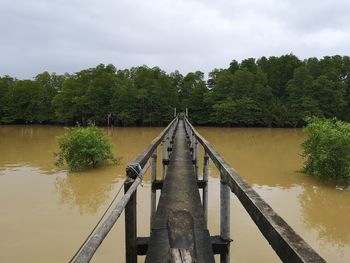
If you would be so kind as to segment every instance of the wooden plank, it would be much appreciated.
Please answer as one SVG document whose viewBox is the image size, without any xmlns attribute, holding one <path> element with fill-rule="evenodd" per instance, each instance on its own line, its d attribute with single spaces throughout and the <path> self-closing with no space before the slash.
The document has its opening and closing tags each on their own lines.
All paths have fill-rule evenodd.
<svg viewBox="0 0 350 263">
<path fill-rule="evenodd" d="M 192 263 L 196 262 L 192 255 L 190 250 L 186 249 L 172 248 L 170 250 L 170 263 Z"/>
<path fill-rule="evenodd" d="M 224 240 L 218 235 L 216 236 L 210 236 L 212 248 L 213 249 L 213 253 L 216 254 L 226 253 L 227 247 L 230 243 L 231 241 Z M 146 255 L 150 241 L 150 237 L 137 237 L 137 251 L 138 255 Z"/>
<path fill-rule="evenodd" d="M 173 263 L 189 263 L 196 262 L 195 252 L 194 235 L 194 224 L 193 219 L 191 215 L 188 211 L 184 210 L 178 210 L 169 213 L 167 228 L 168 226 L 168 233 L 170 248 L 169 252 L 170 262 Z"/>
<path fill-rule="evenodd" d="M 195 240 L 196 254 L 198 262 L 214 262 L 214 256 L 212 250 L 209 232 L 206 227 L 203 209 L 198 188 L 196 174 L 192 162 L 192 158 L 186 138 L 183 121 L 180 121 L 174 142 L 173 151 L 163 186 L 156 213 L 152 226 L 151 239 L 146 258 L 146 262 L 159 263 L 168 263 L 170 259 L 169 253 L 170 249 L 169 239 L 167 229 L 167 221 L 171 212 L 172 211 L 185 210 L 190 213 L 194 220 L 194 236 Z"/>
<path fill-rule="evenodd" d="M 152 184 L 152 189 L 156 190 L 161 189 L 163 188 L 164 180 L 155 180 Z M 197 186 L 199 189 L 203 189 L 203 188 L 207 187 L 208 181 L 202 180 L 197 180 Z"/>
</svg>

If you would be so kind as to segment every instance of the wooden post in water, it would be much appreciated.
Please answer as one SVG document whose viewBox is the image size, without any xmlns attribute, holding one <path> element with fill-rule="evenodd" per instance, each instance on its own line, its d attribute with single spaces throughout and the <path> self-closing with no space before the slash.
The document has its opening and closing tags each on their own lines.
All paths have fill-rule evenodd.
<svg viewBox="0 0 350 263">
<path fill-rule="evenodd" d="M 136 205 L 136 195 L 137 191 L 135 191 L 130 198 L 129 202 L 126 204 L 125 209 L 125 249 L 126 253 L 125 256 L 126 261 L 124 262 L 137 263 L 137 228 Z M 124 183 L 124 193 L 126 193 L 133 183 L 135 179 L 127 178 Z"/>
<path fill-rule="evenodd" d="M 203 207 L 206 224 L 208 223 L 208 188 L 209 162 L 209 156 L 206 150 L 205 151 L 204 155 L 203 168 L 203 181 L 206 183 L 203 189 L 203 195 L 202 193 L 203 199 Z"/>
<path fill-rule="evenodd" d="M 152 155 L 151 174 L 151 204 L 150 223 L 150 230 L 152 227 L 152 223 L 156 210 L 156 189 L 154 185 L 153 185 L 157 178 L 157 150 L 155 150 Z"/>
<path fill-rule="evenodd" d="M 220 188 L 220 237 L 225 241 L 229 241 L 230 239 L 230 189 L 226 182 L 225 182 L 222 174 L 221 173 Z M 230 261 L 230 245 L 227 245 L 227 250 L 220 255 L 220 262 L 223 263 L 229 263 Z"/>
</svg>

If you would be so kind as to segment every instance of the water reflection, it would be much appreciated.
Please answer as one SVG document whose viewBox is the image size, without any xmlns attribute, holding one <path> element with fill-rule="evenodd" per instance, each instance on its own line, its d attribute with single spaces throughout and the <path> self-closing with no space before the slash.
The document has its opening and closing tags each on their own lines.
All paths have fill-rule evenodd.
<svg viewBox="0 0 350 263">
<path fill-rule="evenodd" d="M 0 255 L 0 262 L 24 262 L 29 258 L 36 262 L 66 262 L 74 249 L 79 246 L 89 230 L 97 221 L 124 178 L 126 163 L 133 161 L 158 134 L 163 128 L 121 128 L 103 129 L 113 142 L 115 155 L 123 158 L 119 167 L 107 166 L 80 173 L 69 173 L 64 170 L 55 168 L 53 153 L 56 149 L 55 137 L 65 132 L 63 127 L 43 126 L 0 126 L 0 203 L 0 231 L 0 243 L 3 249 Z M 300 129 L 261 129 L 199 128 L 200 132 L 207 138 L 220 153 L 261 195 L 286 221 L 329 261 L 350 262 L 350 207 L 350 190 L 337 190 L 335 185 L 322 183 L 315 179 L 295 172 L 302 166 L 299 144 L 306 138 Z M 234 238 L 232 260 L 236 262 L 279 262 L 274 253 L 238 201 L 233 199 L 231 212 L 232 234 Z M 220 213 L 219 198 L 219 182 L 217 169 L 211 164 L 211 176 L 209 190 L 209 222 L 212 235 L 219 232 Z M 102 259 L 95 262 L 109 262 L 123 257 L 123 251 L 115 249 L 117 244 L 123 247 L 123 225 L 118 225 L 110 237 L 103 244 L 99 253 Z M 148 174 L 145 179 L 146 183 L 138 195 L 139 227 L 141 235 L 148 235 L 149 222 L 144 219 L 149 217 L 149 197 Z M 259 252 L 251 253 L 251 246 L 259 247 Z M 27 217 L 23 221 L 23 213 Z M 122 219 L 118 224 L 124 224 Z"/>
<path fill-rule="evenodd" d="M 320 239 L 329 243 L 335 244 L 338 246 L 350 246 L 350 229 L 349 225 L 350 221 L 350 190 L 337 190 L 334 184 L 318 183 L 320 184 L 312 186 L 310 185 L 305 186 L 303 193 L 299 196 L 300 204 L 302 208 L 304 222 L 308 228 L 317 230 Z"/>
<path fill-rule="evenodd" d="M 306 139 L 301 129 L 261 129 L 229 128 L 209 128 L 199 127 L 199 131 L 239 173 L 247 182 L 254 186 L 261 195 L 271 206 L 277 212 L 314 248 L 328 261 L 339 262 L 350 262 L 350 229 L 349 225 L 350 219 L 350 191 L 330 183 L 324 183 L 317 179 L 297 172 L 303 165 L 303 161 L 300 155 L 300 144 Z M 212 164 L 210 171 L 212 176 L 217 177 L 218 171 Z M 241 228 L 243 223 L 239 223 Z"/>
<path fill-rule="evenodd" d="M 102 205 L 104 205 L 109 199 L 109 195 L 118 179 L 117 174 L 110 169 L 100 168 L 90 171 L 75 173 L 66 173 L 63 175 L 56 177 L 55 186 L 59 194 L 59 199 L 61 203 L 69 204 L 73 208 L 78 208 L 81 214 L 86 213 L 96 213 Z"/>
<path fill-rule="evenodd" d="M 0 169 L 4 169 L 5 166 L 15 166 L 20 167 L 24 165 L 28 165 L 39 168 L 43 172 L 51 174 L 55 172 L 53 153 L 57 150 L 56 145 L 55 136 L 62 134 L 65 130 L 61 127 L 47 126 L 14 126 L 0 126 Z"/>
<path fill-rule="evenodd" d="M 229 163 L 233 167 L 251 184 L 264 185 L 272 187 L 289 188 L 297 184 L 302 183 L 302 179 L 295 176 L 295 172 L 302 167 L 302 160 L 298 153 L 300 152 L 300 144 L 304 139 L 304 135 L 301 129 L 275 129 L 253 128 L 213 128 L 201 127 L 197 129 L 218 151 Z M 213 165 L 213 175 L 217 176 L 216 170 Z"/>
</svg>

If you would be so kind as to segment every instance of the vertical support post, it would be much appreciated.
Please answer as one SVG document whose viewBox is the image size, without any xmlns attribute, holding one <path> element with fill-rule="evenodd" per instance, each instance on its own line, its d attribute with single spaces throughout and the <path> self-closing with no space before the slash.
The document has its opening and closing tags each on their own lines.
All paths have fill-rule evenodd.
<svg viewBox="0 0 350 263">
<path fill-rule="evenodd" d="M 169 132 L 166 136 L 166 159 L 169 160 L 170 158 L 170 137 L 168 136 L 170 136 Z"/>
<path fill-rule="evenodd" d="M 156 210 L 156 189 L 154 185 L 155 180 L 156 182 L 157 174 L 157 151 L 155 150 L 152 155 L 151 172 L 151 202 L 150 221 L 150 231 L 152 228 L 152 224 L 153 220 Z"/>
<path fill-rule="evenodd" d="M 186 118 L 188 118 L 188 108 L 186 108 Z"/>
<path fill-rule="evenodd" d="M 174 119 L 176 116 L 176 106 L 174 109 Z"/>
<path fill-rule="evenodd" d="M 165 146 L 166 148 L 165 144 L 165 140 L 163 138 L 161 145 L 162 149 L 161 153 L 162 151 L 162 157 L 161 155 L 162 159 L 162 178 L 164 181 L 165 175 L 165 165 L 164 160 L 166 159 Z"/>
<path fill-rule="evenodd" d="M 222 173 L 221 172 L 220 191 L 220 235 L 221 239 L 228 241 L 230 240 L 230 189 L 226 182 L 224 181 L 224 177 Z M 220 255 L 220 262 L 223 263 L 229 263 L 230 261 L 230 246 L 228 243 L 227 250 Z"/>
<path fill-rule="evenodd" d="M 206 150 L 205 151 L 204 155 L 203 168 L 203 181 L 206 183 L 203 189 L 203 195 L 202 193 L 203 199 L 203 206 L 205 221 L 207 225 L 208 221 L 208 188 L 209 162 L 209 156 Z"/>
<path fill-rule="evenodd" d="M 136 197 L 137 199 L 136 192 L 137 194 L 136 190 L 125 207 L 125 241 L 126 261 L 124 262 L 137 263 L 137 225 L 136 202 Z M 126 193 L 132 184 L 133 184 L 134 180 L 130 178 L 127 178 L 124 183 L 124 193 Z"/>
<path fill-rule="evenodd" d="M 198 142 L 195 136 L 194 135 L 193 151 L 193 162 L 195 170 L 195 174 L 198 181 Z"/>
<path fill-rule="evenodd" d="M 193 146 L 193 133 L 191 128 L 190 130 L 190 148 L 194 147 Z"/>
</svg>

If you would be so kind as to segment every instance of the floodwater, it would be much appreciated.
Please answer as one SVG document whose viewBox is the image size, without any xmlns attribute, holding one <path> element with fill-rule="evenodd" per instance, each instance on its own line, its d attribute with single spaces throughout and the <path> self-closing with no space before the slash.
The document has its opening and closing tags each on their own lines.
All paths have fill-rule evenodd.
<svg viewBox="0 0 350 263">
<path fill-rule="evenodd" d="M 162 128 L 123 128 L 103 129 L 111 139 L 116 157 L 123 157 L 119 167 L 110 165 L 78 173 L 70 173 L 64 168 L 55 168 L 53 154 L 57 149 L 55 137 L 63 133 L 65 128 L 50 126 L 0 126 L 0 262 L 68 262 L 95 225 L 119 189 L 125 177 L 125 165 L 133 160 L 160 132 Z M 350 262 L 350 190 L 332 183 L 325 183 L 296 172 L 301 168 L 300 143 L 306 138 L 300 129 L 205 128 L 201 127 L 198 131 L 210 141 L 221 154 L 241 175 L 305 240 L 329 262 Z M 231 248 L 231 262 L 279 262 L 278 258 L 233 194 L 231 200 L 231 236 L 233 240 Z M 124 262 L 124 219 L 122 215 L 93 258 L 92 262 Z M 209 201 L 209 228 L 211 235 L 217 235 L 219 231 L 219 183 L 218 172 L 212 164 L 210 170 Z M 149 236 L 149 216 L 150 192 L 149 177 L 146 176 L 144 184 L 138 192 L 138 236 Z"/>
</svg>

